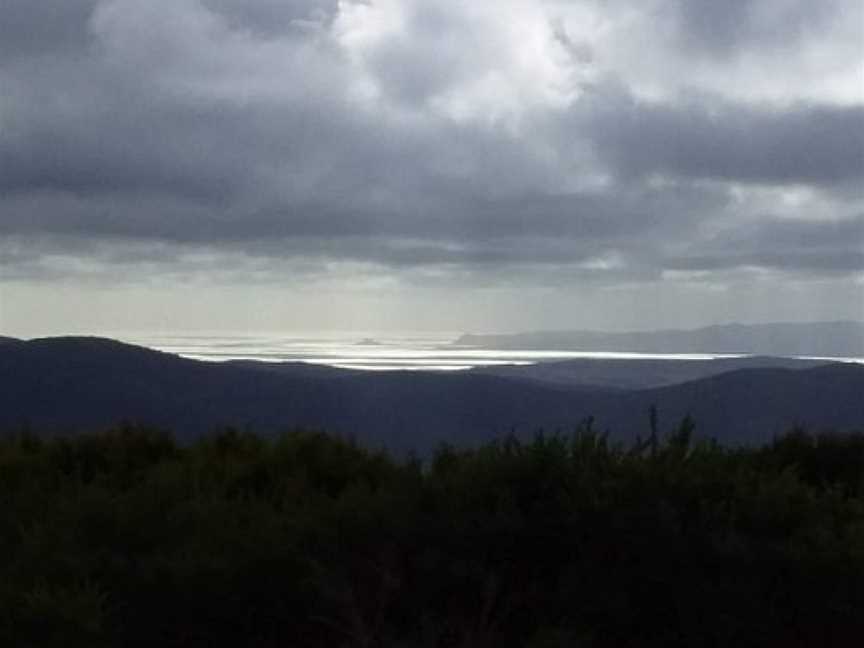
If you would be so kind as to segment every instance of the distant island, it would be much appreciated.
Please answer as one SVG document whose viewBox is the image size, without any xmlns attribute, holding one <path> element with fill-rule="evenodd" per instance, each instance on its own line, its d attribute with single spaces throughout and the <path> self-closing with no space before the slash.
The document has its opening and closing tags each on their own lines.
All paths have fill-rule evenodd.
<svg viewBox="0 0 864 648">
<path fill-rule="evenodd" d="M 356 346 L 380 346 L 383 344 L 376 339 L 367 337 L 355 343 Z"/>
<path fill-rule="evenodd" d="M 834 322 L 747 324 L 723 324 L 694 329 L 624 332 L 614 333 L 582 330 L 542 331 L 507 334 L 465 334 L 454 341 L 454 345 L 493 348 L 505 350 L 554 350 L 611 351 L 649 353 L 719 353 L 776 356 L 829 357 L 864 357 L 864 322 L 838 321 Z"/>
</svg>

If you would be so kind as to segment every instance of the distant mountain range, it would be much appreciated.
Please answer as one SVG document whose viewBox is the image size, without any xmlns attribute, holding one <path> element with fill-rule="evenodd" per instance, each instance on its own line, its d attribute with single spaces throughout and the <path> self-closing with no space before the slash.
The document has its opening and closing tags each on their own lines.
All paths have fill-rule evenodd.
<svg viewBox="0 0 864 648">
<path fill-rule="evenodd" d="M 689 330 L 666 330 L 642 332 L 611 333 L 591 331 L 548 331 L 490 335 L 464 334 L 454 344 L 510 350 L 568 350 L 655 353 L 736 353 L 775 356 L 858 357 L 864 357 L 864 322 L 841 322 L 760 324 L 750 325 L 736 324 L 718 325 Z"/>
<path fill-rule="evenodd" d="M 615 438 L 630 439 L 647 433 L 647 412 L 652 404 L 658 407 L 662 429 L 669 430 L 687 413 L 696 419 L 698 433 L 731 442 L 756 443 L 797 423 L 817 428 L 864 429 L 864 367 L 858 365 L 798 363 L 769 358 L 750 359 L 741 366 L 718 364 L 717 368 L 732 369 L 718 374 L 705 363 L 678 367 L 638 364 L 588 367 L 580 380 L 539 380 L 533 375 L 492 375 L 478 371 L 451 373 L 415 372 L 361 372 L 295 363 L 202 362 L 101 338 L 69 338 L 40 339 L 0 345 L 0 430 L 13 431 L 27 425 L 38 431 L 72 433 L 111 425 L 123 420 L 167 427 L 186 440 L 227 425 L 268 433 L 293 427 L 311 427 L 355 437 L 359 442 L 400 452 L 414 450 L 422 454 L 442 441 L 468 445 L 512 431 L 524 436 L 541 428 L 571 430 L 585 417 L 594 416 L 598 427 L 611 430 Z"/>
</svg>

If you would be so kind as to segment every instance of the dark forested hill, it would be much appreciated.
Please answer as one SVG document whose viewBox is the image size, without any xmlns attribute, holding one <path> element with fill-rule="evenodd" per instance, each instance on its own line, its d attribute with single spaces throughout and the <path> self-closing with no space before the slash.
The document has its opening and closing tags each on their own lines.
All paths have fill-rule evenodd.
<svg viewBox="0 0 864 648">
<path fill-rule="evenodd" d="M 657 404 L 661 419 L 661 427 L 670 428 L 684 416 L 692 415 L 700 433 L 730 442 L 750 443 L 763 441 L 793 425 L 838 429 L 864 429 L 864 366 L 853 364 L 829 364 L 805 370 L 770 368 L 743 369 L 668 387 L 630 392 L 621 396 L 616 410 L 606 413 L 606 420 L 615 428 L 616 424 L 627 426 L 632 419 L 632 412 L 645 411 L 653 404 Z"/>
<path fill-rule="evenodd" d="M 375 445 L 424 452 L 442 440 L 470 444 L 507 432 L 530 433 L 539 429 L 569 429 L 592 414 L 599 425 L 624 439 L 647 433 L 647 408 L 656 403 L 663 428 L 670 429 L 688 412 L 697 419 L 697 432 L 727 440 L 758 442 L 793 423 L 848 429 L 864 427 L 864 366 L 832 365 L 803 370 L 775 369 L 745 369 L 658 389 L 617 391 L 591 386 L 565 387 L 490 375 L 399 372 L 370 373 L 301 366 L 201 362 L 99 338 L 48 338 L 0 347 L 0 430 L 28 425 L 35 429 L 72 432 L 125 420 L 170 427 L 186 440 L 226 424 L 265 432 L 300 426 L 323 428 Z"/>
<path fill-rule="evenodd" d="M 529 365 L 506 365 L 474 368 L 474 373 L 540 381 L 544 383 L 569 386 L 588 385 L 613 389 L 646 389 L 677 384 L 742 369 L 769 368 L 800 369 L 812 368 L 826 364 L 824 360 L 809 360 L 768 356 L 746 356 L 703 360 L 592 358 L 545 362 Z"/>
<path fill-rule="evenodd" d="M 230 425 L 262 431 L 302 426 L 320 428 L 401 449 L 424 448 L 440 440 L 477 441 L 514 428 L 570 425 L 585 415 L 585 402 L 573 397 L 580 392 L 548 388 L 499 377 L 400 372 L 370 373 L 289 364 L 201 362 L 100 338 L 48 338 L 0 349 L 0 429 L 26 424 L 34 428 L 67 431 L 109 425 L 121 419 L 170 427 L 185 437 L 193 437 L 220 426 Z"/>
</svg>

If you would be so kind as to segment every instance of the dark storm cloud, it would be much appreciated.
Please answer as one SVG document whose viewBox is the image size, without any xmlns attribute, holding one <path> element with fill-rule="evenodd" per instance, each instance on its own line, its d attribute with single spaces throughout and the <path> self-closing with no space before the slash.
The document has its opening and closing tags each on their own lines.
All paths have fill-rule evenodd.
<svg viewBox="0 0 864 648">
<path fill-rule="evenodd" d="M 274 155 L 265 133 L 257 132 L 256 126 L 236 110 L 203 106 L 162 105 L 135 91 L 126 96 L 119 87 L 91 86 L 92 94 L 82 97 L 76 105 L 45 105 L 30 107 L 25 99 L 7 101 L 8 113 L 0 149 L 0 192 L 15 193 L 49 190 L 80 195 L 128 194 L 130 198 L 143 193 L 165 193 L 203 200 L 223 200 L 245 183 L 254 160 L 247 157 L 251 152 L 237 149 L 238 142 L 255 147 L 258 153 Z"/>
<path fill-rule="evenodd" d="M 727 230 L 699 244 L 700 251 L 694 254 L 687 253 L 665 260 L 664 267 L 675 270 L 725 270 L 747 266 L 804 272 L 829 272 L 842 273 L 864 271 L 864 217 L 859 215 L 855 218 L 836 221 L 813 222 L 765 217 L 757 222 Z"/>
<path fill-rule="evenodd" d="M 509 238 L 514 262 L 526 261 L 531 253 L 543 264 L 563 256 L 550 243 L 569 249 L 576 259 L 604 246 L 642 247 L 698 229 L 706 217 L 727 205 L 727 196 L 716 189 L 656 188 L 629 189 L 622 187 L 611 193 L 607 192 L 550 196 L 541 195 L 495 200 L 464 195 L 455 186 L 450 193 L 441 185 L 442 197 L 433 204 L 383 205 L 366 196 L 277 206 L 255 211 L 243 211 L 243 205 L 223 206 L 207 202 L 194 204 L 173 196 L 166 198 L 140 196 L 130 205 L 127 193 L 80 197 L 60 192 L 44 193 L 7 200 L 4 217 L 0 222 L 0 233 L 39 235 L 53 232 L 92 238 L 158 240 L 199 245 L 241 246 L 251 249 L 256 241 L 277 240 L 274 249 L 296 255 L 314 239 L 330 240 L 333 244 L 312 249 L 344 256 L 370 255 L 370 260 L 388 262 L 394 257 L 390 254 L 375 255 L 375 251 L 386 251 L 388 246 L 370 245 L 365 239 L 427 240 L 430 249 L 412 259 L 418 264 L 433 261 L 432 249 L 440 250 L 442 262 L 456 260 L 451 243 L 471 252 L 462 256 L 467 263 L 483 257 L 481 246 Z M 534 240 L 546 241 L 551 249 L 525 243 Z M 492 252 L 496 257 L 502 254 L 500 247 Z"/>
<path fill-rule="evenodd" d="M 253 2 L 246 0 L 202 0 L 204 6 L 226 17 L 231 24 L 267 37 L 278 36 L 287 30 L 309 26 L 317 22 L 331 22 L 338 8 L 338 0 L 257 0 Z"/>
<path fill-rule="evenodd" d="M 768 105 L 703 93 L 699 98 L 640 100 L 633 80 L 602 67 L 603 49 L 585 44 L 545 15 L 544 3 L 505 3 L 498 12 L 464 8 L 458 3 L 340 3 L 324 0 L 47 1 L 13 0 L 0 8 L 0 234 L 32 245 L 30 255 L 7 245 L 0 258 L 4 267 L 37 267 L 34 256 L 77 256 L 107 265 L 148 260 L 168 267 L 182 256 L 173 246 L 275 259 L 353 260 L 399 269 L 439 265 L 500 269 L 558 265 L 650 277 L 660 268 L 734 267 L 741 264 L 783 267 L 860 269 L 854 242 L 864 239 L 859 226 L 838 233 L 816 220 L 797 230 L 773 223 L 742 238 L 712 232 L 755 215 L 731 201 L 731 182 L 763 188 L 807 184 L 830 209 L 836 203 L 859 225 L 856 184 L 864 175 L 864 106 L 833 101 Z M 774 47 L 763 6 L 740 0 L 730 3 L 674 3 L 670 21 L 686 46 L 727 53 L 738 47 Z M 814 3 L 785 3 L 775 28 L 796 38 L 813 37 L 836 13 Z M 374 10 L 394 13 L 390 21 L 369 14 Z"/>
<path fill-rule="evenodd" d="M 0 21 L 0 66 L 7 65 L 12 61 L 28 57 L 42 57 L 79 52 L 87 47 L 89 36 L 87 29 L 87 20 L 99 0 L 4 0 L 0 13 L 3 17 Z"/>
<path fill-rule="evenodd" d="M 828 254 L 817 251 L 793 251 L 775 252 L 767 251 L 746 254 L 732 253 L 721 256 L 710 256 L 682 257 L 669 260 L 665 264 L 668 269 L 692 271 L 713 271 L 743 268 L 762 268 L 801 272 L 809 274 L 834 273 L 844 273 L 864 271 L 864 252 L 853 250 L 833 250 Z"/>
<path fill-rule="evenodd" d="M 692 100 L 684 104 L 638 102 L 619 90 L 601 94 L 590 121 L 592 134 L 599 155 L 625 174 L 669 174 L 675 176 L 767 184 L 805 183 L 817 185 L 864 182 L 864 106 L 834 106 L 794 105 L 778 108 L 732 104 L 718 99 Z"/>
<path fill-rule="evenodd" d="M 703 242 L 702 246 L 707 251 L 716 253 L 723 251 L 745 252 L 749 253 L 769 249 L 773 252 L 832 251 L 851 251 L 864 252 L 864 216 L 858 214 L 851 218 L 840 220 L 830 220 L 812 221 L 765 216 L 751 222 L 726 228 Z"/>
</svg>

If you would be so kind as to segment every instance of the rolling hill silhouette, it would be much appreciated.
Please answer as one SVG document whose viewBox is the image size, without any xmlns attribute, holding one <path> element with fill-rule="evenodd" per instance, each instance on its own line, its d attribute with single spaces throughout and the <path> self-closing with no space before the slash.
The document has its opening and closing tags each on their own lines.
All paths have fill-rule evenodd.
<svg viewBox="0 0 864 648">
<path fill-rule="evenodd" d="M 766 356 L 745 356 L 704 360 L 589 358 L 543 362 L 531 365 L 512 365 L 477 367 L 472 372 L 482 374 L 533 380 L 545 383 L 568 386 L 601 386 L 613 389 L 648 389 L 682 383 L 740 369 L 765 368 L 804 369 L 824 365 L 826 361 Z"/>
<path fill-rule="evenodd" d="M 864 366 L 832 364 L 805 369 L 747 368 L 669 386 L 635 390 L 610 390 L 607 385 L 558 386 L 533 380 L 474 373 L 361 372 L 306 365 L 245 362 L 214 363 L 192 360 L 106 339 L 69 337 L 40 339 L 0 346 L 0 429 L 13 430 L 25 425 L 39 431 L 69 433 L 128 421 L 168 427 L 185 441 L 228 424 L 264 433 L 295 427 L 312 427 L 354 437 L 362 443 L 424 453 L 442 441 L 468 445 L 511 431 L 524 435 L 543 429 L 571 429 L 588 415 L 617 438 L 628 439 L 647 433 L 647 410 L 652 405 L 658 406 L 662 428 L 671 430 L 686 413 L 697 419 L 697 433 L 728 441 L 757 443 L 795 424 L 841 429 L 864 428 Z"/>
</svg>

